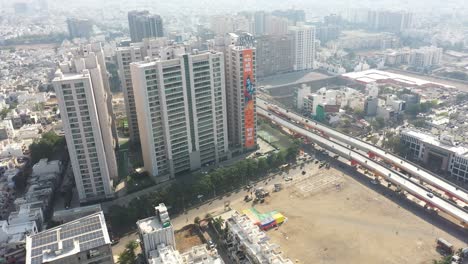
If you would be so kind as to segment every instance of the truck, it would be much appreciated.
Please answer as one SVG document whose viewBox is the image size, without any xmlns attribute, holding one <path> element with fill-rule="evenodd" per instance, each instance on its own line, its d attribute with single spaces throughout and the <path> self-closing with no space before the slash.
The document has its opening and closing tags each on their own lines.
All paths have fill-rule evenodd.
<svg viewBox="0 0 468 264">
<path fill-rule="evenodd" d="M 438 238 L 436 241 L 437 245 L 437 249 L 448 255 L 454 253 L 454 249 L 453 245 L 446 240 L 442 238 Z"/>
</svg>

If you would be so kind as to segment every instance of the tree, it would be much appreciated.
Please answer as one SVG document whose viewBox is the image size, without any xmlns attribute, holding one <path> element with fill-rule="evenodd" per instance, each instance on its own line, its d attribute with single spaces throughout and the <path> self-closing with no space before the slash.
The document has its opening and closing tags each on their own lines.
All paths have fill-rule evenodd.
<svg viewBox="0 0 468 264">
<path fill-rule="evenodd" d="M 56 134 L 55 132 L 51 131 L 42 135 L 41 139 L 36 141 L 30 145 L 29 150 L 30 148 L 32 162 L 33 164 L 37 163 L 40 159 L 45 158 L 49 159 L 53 158 L 54 154 L 61 150 L 65 145 L 65 138 Z"/>
<path fill-rule="evenodd" d="M 353 112 L 356 117 L 361 119 L 365 117 L 365 113 L 363 109 L 355 109 Z"/>
<path fill-rule="evenodd" d="M 213 221 L 213 225 L 216 230 L 218 230 L 218 232 L 222 232 L 223 231 L 222 229 L 222 225 L 224 221 L 224 220 L 220 215 L 218 218 L 214 218 Z"/>
<path fill-rule="evenodd" d="M 259 172 L 264 174 L 268 171 L 269 167 L 268 164 L 267 159 L 262 157 L 263 158 L 259 158 L 257 163 L 258 169 Z"/>
<path fill-rule="evenodd" d="M 198 216 L 194 218 L 194 224 L 198 226 L 199 225 L 201 220 L 200 217 L 199 218 Z"/>
<path fill-rule="evenodd" d="M 385 127 L 385 119 L 381 117 L 376 117 L 375 120 L 375 122 L 373 122 L 373 126 L 377 129 L 381 129 Z"/>
<path fill-rule="evenodd" d="M 407 109 L 405 111 L 407 114 L 413 116 L 417 116 L 421 111 L 420 104 L 411 104 L 413 105 L 409 105 Z"/>
<path fill-rule="evenodd" d="M 132 240 L 126 246 L 124 250 L 119 256 L 118 263 L 121 264 L 131 264 L 135 263 L 136 256 L 135 251 L 135 250 L 138 246 L 138 244 L 136 241 Z"/>
</svg>

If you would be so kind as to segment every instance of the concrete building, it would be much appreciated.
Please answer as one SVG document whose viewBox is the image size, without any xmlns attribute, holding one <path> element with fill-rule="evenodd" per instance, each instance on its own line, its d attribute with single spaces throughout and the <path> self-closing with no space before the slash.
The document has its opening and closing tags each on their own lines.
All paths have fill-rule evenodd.
<svg viewBox="0 0 468 264">
<path fill-rule="evenodd" d="M 30 236 L 26 237 L 26 264 L 39 264 L 43 263 L 56 264 L 63 264 L 67 263 L 74 264 L 88 264 L 97 263 L 110 264 L 114 263 L 111 247 L 111 243 L 106 224 L 103 212 L 99 212 L 64 224 Z"/>
<path fill-rule="evenodd" d="M 144 254 L 148 259 L 150 256 L 150 252 L 158 249 L 160 245 L 166 246 L 170 246 L 174 249 L 176 245 L 175 242 L 174 229 L 170 221 L 170 218 L 165 205 L 160 203 L 159 206 L 155 207 L 155 216 L 144 219 L 137 221 L 138 230 Z"/>
<path fill-rule="evenodd" d="M 148 260 L 148 264 L 224 264 L 223 260 L 221 259 L 216 250 L 217 249 L 209 250 L 207 249 L 206 245 L 200 245 L 192 247 L 190 250 L 182 254 L 181 254 L 171 246 L 161 244 L 158 245 L 156 250 L 151 251 Z"/>
<path fill-rule="evenodd" d="M 131 65 L 133 84 L 135 94 L 141 145 L 145 168 L 159 182 L 171 177 L 180 172 L 197 169 L 206 164 L 214 164 L 228 158 L 228 148 L 225 87 L 223 54 L 219 52 L 211 52 L 188 54 L 183 47 L 173 46 L 167 46 L 164 53 L 172 55 L 154 60 L 149 59 Z"/>
<path fill-rule="evenodd" d="M 293 36 L 294 46 L 294 52 L 293 59 L 294 61 L 293 66 L 294 70 L 299 71 L 304 70 L 313 69 L 315 65 L 315 54 L 316 50 L 315 48 L 316 44 L 315 35 L 315 27 L 307 25 L 300 25 L 296 26 L 292 26 L 288 28 L 289 33 Z"/>
<path fill-rule="evenodd" d="M 368 16 L 367 23 L 368 27 L 372 29 L 393 32 L 400 32 L 404 30 L 412 27 L 413 19 L 413 14 L 408 12 L 403 12 L 383 10 L 368 10 Z"/>
<path fill-rule="evenodd" d="M 296 25 L 301 22 L 305 22 L 306 20 L 305 10 L 289 9 L 287 10 L 276 10 L 272 12 L 272 15 L 279 17 L 282 17 L 288 19 L 291 25 Z"/>
<path fill-rule="evenodd" d="M 246 216 L 235 213 L 232 217 L 226 220 L 227 230 L 228 230 L 225 241 L 227 248 L 228 256 L 233 263 L 241 264 L 242 263 L 264 263 L 287 264 L 292 264 L 292 261 L 281 256 L 277 251 L 278 246 L 268 242 L 269 239 L 265 233 Z"/>
<path fill-rule="evenodd" d="M 321 43 L 325 43 L 329 41 L 338 39 L 340 34 L 340 27 L 336 25 L 324 24 L 319 24 L 321 25 L 316 25 L 316 39 L 320 41 Z"/>
<path fill-rule="evenodd" d="M 164 35 L 162 18 L 158 15 L 153 15 L 148 12 L 150 11 L 129 11 L 128 16 L 129 28 L 131 40 L 133 42 L 141 42 L 145 38 L 159 37 L 163 37 Z"/>
<path fill-rule="evenodd" d="M 136 45 L 128 47 L 119 47 L 116 51 L 116 55 L 118 70 L 124 96 L 129 132 L 130 140 L 133 142 L 139 142 L 138 122 L 135 101 L 135 97 L 133 89 L 133 85 L 131 76 L 130 63 L 135 62 L 142 61 L 144 57 L 143 48 Z"/>
<path fill-rule="evenodd" d="M 288 29 L 289 23 L 288 19 L 268 14 L 268 15 L 265 16 L 265 30 L 264 34 L 269 35 L 284 35 L 288 33 Z"/>
<path fill-rule="evenodd" d="M 91 21 L 87 19 L 69 18 L 66 21 L 70 38 L 72 39 L 77 38 L 89 38 L 91 35 L 93 31 L 93 25 Z"/>
<path fill-rule="evenodd" d="M 225 54 L 225 65 L 227 108 L 229 139 L 229 144 L 233 151 L 238 152 L 243 152 L 247 150 L 251 150 L 256 148 L 257 131 L 256 102 L 256 49 L 249 46 L 243 46 L 231 45 L 227 47 Z"/>
<path fill-rule="evenodd" d="M 286 72 L 290 72 L 294 70 L 293 58 L 294 50 L 294 43 L 292 35 L 264 35 L 255 38 L 256 55 L 257 65 L 257 77 L 260 78 Z"/>
<path fill-rule="evenodd" d="M 103 72 L 99 58 L 91 46 L 80 48 L 80 53 L 73 57 L 68 61 L 61 63 L 53 82 L 61 114 L 66 139 L 80 202 L 89 202 L 113 197 L 112 179 L 117 177 L 117 166 L 115 154 L 115 143 L 112 130 L 113 124 L 112 112 L 108 107 L 109 94 L 106 88 L 106 78 L 107 74 Z"/>
<path fill-rule="evenodd" d="M 184 263 L 180 253 L 172 246 L 170 245 L 160 244 L 155 246 L 157 248 L 149 252 L 148 257 L 148 264 L 182 264 Z"/>
<path fill-rule="evenodd" d="M 447 172 L 449 176 L 458 181 L 468 182 L 468 148 L 454 141 L 452 136 L 446 135 L 436 136 L 426 132 L 410 129 L 408 129 L 401 132 L 401 142 L 407 146 L 406 154 L 407 158 L 419 161 L 425 164 L 427 169 L 437 172 Z"/>
<path fill-rule="evenodd" d="M 419 68 L 423 68 L 440 64 L 440 61 L 442 57 L 443 50 L 442 48 L 438 48 L 434 46 L 429 46 L 431 47 L 422 47 L 418 49 L 411 50 L 410 54 L 409 65 Z"/>
</svg>

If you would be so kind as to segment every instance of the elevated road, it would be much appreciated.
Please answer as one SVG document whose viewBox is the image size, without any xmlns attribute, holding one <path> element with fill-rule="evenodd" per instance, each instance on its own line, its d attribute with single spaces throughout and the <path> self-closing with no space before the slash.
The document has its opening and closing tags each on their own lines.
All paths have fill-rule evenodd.
<svg viewBox="0 0 468 264">
<path fill-rule="evenodd" d="M 257 109 L 257 113 L 267 118 L 281 126 L 285 127 L 293 132 L 301 135 L 320 145 L 325 148 L 370 170 L 397 186 L 401 189 L 406 191 L 420 200 L 425 202 L 428 206 L 436 208 L 446 213 L 462 223 L 462 225 L 466 225 L 468 222 L 468 213 L 464 210 L 441 197 L 435 195 L 429 194 L 429 190 L 422 186 L 408 179 L 400 173 L 384 166 L 370 158 L 352 149 L 348 146 L 335 142 L 328 138 L 310 131 L 302 127 L 298 124 L 284 118 L 264 108 L 265 105 L 258 105 Z"/>
<path fill-rule="evenodd" d="M 366 152 L 371 156 L 376 156 L 384 160 L 401 169 L 424 182 L 444 192 L 449 197 L 458 199 L 468 205 L 468 193 L 461 189 L 457 186 L 449 182 L 444 180 L 430 172 L 393 154 L 386 151 L 373 145 L 356 138 L 347 135 L 321 124 L 275 105 L 270 104 L 266 101 L 260 98 L 257 98 L 257 106 L 260 108 L 272 111 L 291 119 L 309 128 L 311 128 L 321 132 L 323 136 L 333 138 L 345 144 Z"/>
</svg>

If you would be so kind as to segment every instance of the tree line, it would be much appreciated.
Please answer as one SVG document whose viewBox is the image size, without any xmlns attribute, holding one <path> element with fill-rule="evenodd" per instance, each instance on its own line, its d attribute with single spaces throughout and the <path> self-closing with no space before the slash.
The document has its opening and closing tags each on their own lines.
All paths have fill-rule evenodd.
<svg viewBox="0 0 468 264">
<path fill-rule="evenodd" d="M 131 230 L 135 225 L 136 221 L 154 215 L 154 207 L 160 203 L 164 203 L 170 207 L 170 213 L 173 215 L 180 213 L 187 209 L 210 199 L 238 189 L 243 186 L 266 176 L 271 172 L 287 162 L 294 162 L 299 152 L 300 141 L 296 140 L 288 149 L 270 153 L 267 157 L 261 157 L 257 159 L 248 159 L 242 160 L 229 167 L 215 169 L 209 173 L 196 173 L 187 181 L 178 181 L 167 188 L 148 195 L 131 200 L 127 206 L 114 205 L 110 207 L 108 216 L 112 227 L 115 232 L 119 233 Z"/>
</svg>

